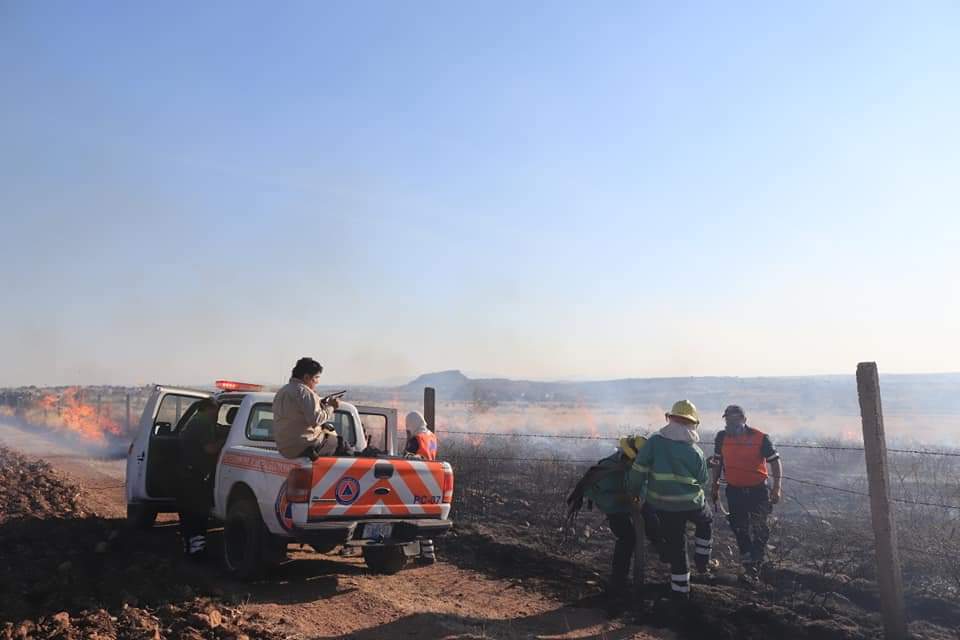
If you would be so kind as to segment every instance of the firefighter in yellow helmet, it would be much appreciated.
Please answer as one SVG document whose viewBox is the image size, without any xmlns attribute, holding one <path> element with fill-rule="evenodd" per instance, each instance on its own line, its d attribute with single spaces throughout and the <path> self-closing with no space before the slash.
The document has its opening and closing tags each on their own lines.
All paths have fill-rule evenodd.
<svg viewBox="0 0 960 640">
<path fill-rule="evenodd" d="M 609 526 L 616 539 L 614 550 L 611 575 L 607 590 L 609 612 L 613 615 L 623 610 L 628 598 L 627 582 L 636 543 L 635 529 L 632 515 L 633 497 L 628 494 L 626 484 L 627 474 L 638 452 L 646 443 L 645 436 L 630 436 L 619 439 L 617 451 L 590 468 L 568 497 L 568 517 L 573 518 L 582 506 L 584 497 L 606 515 Z M 643 513 L 645 536 L 658 546 L 660 542 L 656 517 L 651 508 Z"/>
<path fill-rule="evenodd" d="M 656 512 L 664 542 L 660 555 L 671 564 L 671 595 L 681 599 L 689 598 L 690 576 L 687 552 L 687 522 L 695 524 L 695 562 L 698 572 L 706 573 L 709 567 L 712 545 L 712 515 L 706 507 L 704 490 L 709 481 L 708 467 L 698 443 L 700 418 L 695 406 L 686 399 L 675 403 L 666 416 L 668 424 L 650 438 L 639 451 L 628 475 L 628 489 L 631 494 L 645 500 Z"/>
</svg>

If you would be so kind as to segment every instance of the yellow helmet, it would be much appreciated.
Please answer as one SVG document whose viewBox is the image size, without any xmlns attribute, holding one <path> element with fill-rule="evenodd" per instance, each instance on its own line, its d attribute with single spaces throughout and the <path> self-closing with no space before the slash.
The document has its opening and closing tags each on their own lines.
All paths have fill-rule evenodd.
<svg viewBox="0 0 960 640">
<path fill-rule="evenodd" d="M 636 458 L 639 449 L 643 447 L 647 441 L 646 437 L 637 435 L 639 436 L 631 436 L 620 438 L 618 448 L 626 457 L 632 460 Z"/>
<path fill-rule="evenodd" d="M 697 409 L 693 403 L 687 400 L 680 400 L 680 401 L 675 402 L 667 416 L 670 417 L 677 417 L 687 419 L 697 424 L 701 423 Z"/>
</svg>

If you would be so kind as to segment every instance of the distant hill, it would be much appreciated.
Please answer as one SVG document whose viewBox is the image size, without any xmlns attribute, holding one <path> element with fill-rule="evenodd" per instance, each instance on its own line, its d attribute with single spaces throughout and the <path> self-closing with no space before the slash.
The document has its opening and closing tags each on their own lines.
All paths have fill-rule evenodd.
<svg viewBox="0 0 960 640">
<path fill-rule="evenodd" d="M 447 395 L 458 395 L 473 384 L 473 381 L 465 375 L 459 370 L 448 370 L 446 371 L 423 374 L 412 381 L 402 386 L 406 389 L 422 390 L 423 387 L 434 387 L 440 393 Z"/>
<path fill-rule="evenodd" d="M 367 389 L 363 395 L 420 398 L 424 386 L 436 387 L 439 401 L 498 403 L 519 402 L 558 404 L 587 404 L 668 406 L 677 399 L 688 398 L 703 409 L 715 411 L 732 402 L 749 405 L 752 409 L 771 413 L 859 415 L 855 378 L 851 375 L 792 377 L 721 377 L 643 378 L 580 382 L 551 382 L 516 380 L 501 378 L 470 378 L 457 369 L 425 374 L 400 387 Z M 881 375 L 882 398 L 885 410 L 896 414 L 960 415 L 960 374 Z"/>
</svg>

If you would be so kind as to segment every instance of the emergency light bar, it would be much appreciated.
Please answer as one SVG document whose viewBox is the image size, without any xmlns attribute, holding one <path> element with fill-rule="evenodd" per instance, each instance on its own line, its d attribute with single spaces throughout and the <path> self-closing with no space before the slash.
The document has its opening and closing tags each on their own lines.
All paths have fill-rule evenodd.
<svg viewBox="0 0 960 640">
<path fill-rule="evenodd" d="M 218 380 L 214 383 L 216 387 L 224 391 L 249 391 L 253 392 L 262 391 L 263 387 L 262 385 L 226 380 Z"/>
</svg>

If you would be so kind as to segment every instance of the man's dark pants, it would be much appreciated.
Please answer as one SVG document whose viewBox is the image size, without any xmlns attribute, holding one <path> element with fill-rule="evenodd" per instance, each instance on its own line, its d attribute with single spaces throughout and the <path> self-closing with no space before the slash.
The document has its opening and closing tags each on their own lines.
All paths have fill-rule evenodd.
<svg viewBox="0 0 960 640">
<path fill-rule="evenodd" d="M 613 595 L 625 595 L 626 582 L 630 569 L 636 544 L 636 535 L 632 517 L 630 512 L 607 514 L 609 526 L 616 539 L 613 556 L 610 590 Z M 645 504 L 641 512 L 644 522 L 645 537 L 659 549 L 662 541 L 656 512 L 650 507 Z"/>
<path fill-rule="evenodd" d="M 208 479 L 209 475 L 206 471 L 201 471 L 190 468 L 181 470 L 177 502 L 180 524 L 180 530 L 184 546 L 184 552 L 190 557 L 198 557 L 204 554 L 206 550 L 206 535 L 210 510 L 212 506 L 212 488 Z"/>
<path fill-rule="evenodd" d="M 712 548 L 712 514 L 705 507 L 696 510 L 676 511 L 657 510 L 661 533 L 664 539 L 664 554 L 671 567 L 671 588 L 676 593 L 689 593 L 689 562 L 687 552 L 687 533 L 686 528 L 688 521 L 695 525 L 695 558 L 698 570 L 703 571 L 707 570 Z"/>
<path fill-rule="evenodd" d="M 612 595 L 625 595 L 626 581 L 636 543 L 636 537 L 631 515 L 627 513 L 614 513 L 607 516 L 610 528 L 616 538 L 614 549 L 610 589 Z"/>
<path fill-rule="evenodd" d="M 728 520 L 737 541 L 742 561 L 758 563 L 763 561 L 769 536 L 768 516 L 772 511 L 768 489 L 764 483 L 754 487 L 741 487 L 727 486 L 726 493 L 729 513 Z"/>
</svg>

